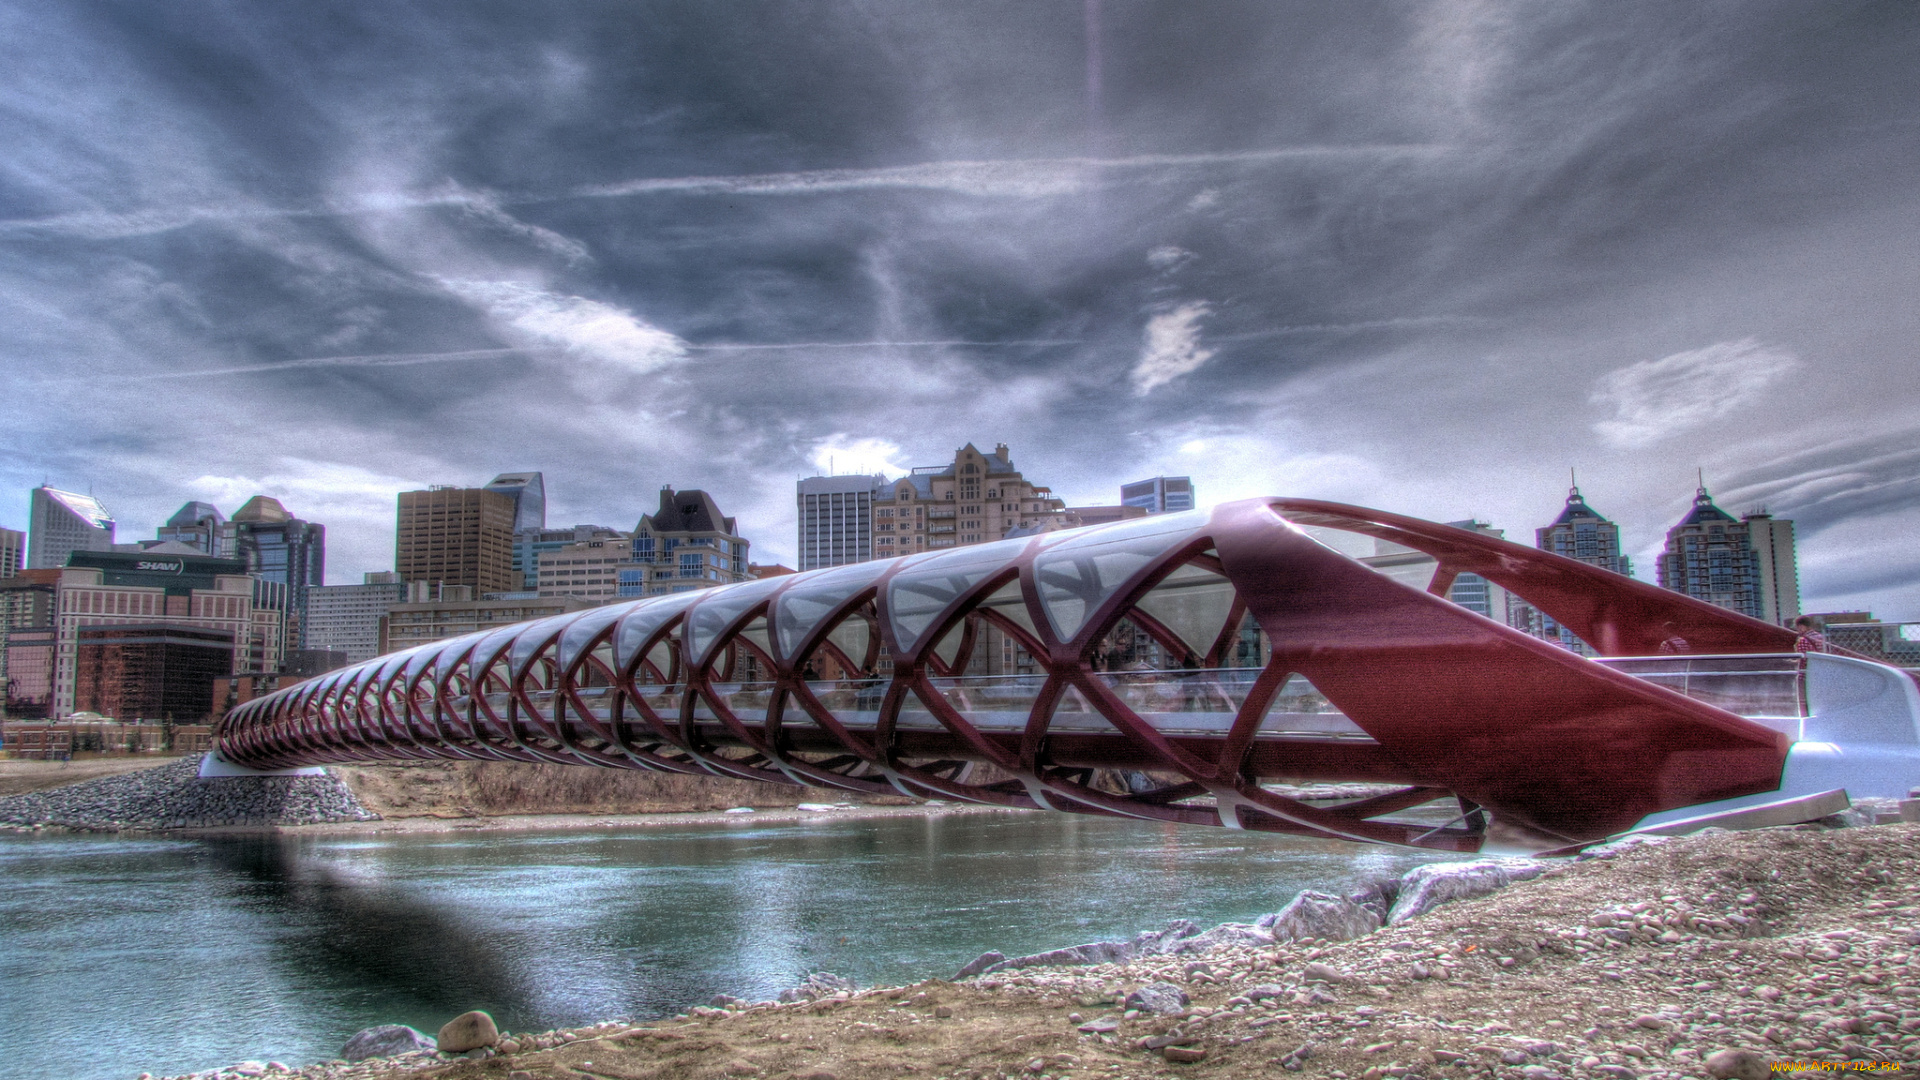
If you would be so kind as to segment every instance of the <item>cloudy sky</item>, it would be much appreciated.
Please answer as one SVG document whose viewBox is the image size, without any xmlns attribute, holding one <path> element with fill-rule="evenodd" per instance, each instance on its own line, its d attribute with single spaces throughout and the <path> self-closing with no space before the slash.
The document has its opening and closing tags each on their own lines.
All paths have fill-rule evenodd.
<svg viewBox="0 0 1920 1080">
<path fill-rule="evenodd" d="M 0 524 L 24 527 L 29 488 L 43 481 L 97 494 L 138 539 L 189 498 L 233 508 L 261 492 L 330 527 L 330 581 L 391 566 L 394 493 L 430 483 L 479 484 L 501 470 L 543 469 L 554 522 L 632 526 L 663 484 L 709 489 L 755 542 L 756 561 L 793 561 L 796 477 L 944 462 L 961 443 L 1010 443 L 1018 466 L 1076 503 L 1113 503 L 1119 483 L 1160 473 L 1193 475 L 1204 503 L 1268 493 L 1332 498 L 1444 520 L 1476 515 L 1526 541 L 1558 512 L 1572 467 L 1593 506 L 1623 523 L 1640 572 L 1693 495 L 1696 468 L 1729 511 L 1764 506 L 1798 521 L 1807 604 L 1920 619 L 1920 233 L 1920 7 L 1912 3 L 1716 3 L 842 2 L 158 4 L 8 0 L 0 10 L 0 491 Z"/>
</svg>

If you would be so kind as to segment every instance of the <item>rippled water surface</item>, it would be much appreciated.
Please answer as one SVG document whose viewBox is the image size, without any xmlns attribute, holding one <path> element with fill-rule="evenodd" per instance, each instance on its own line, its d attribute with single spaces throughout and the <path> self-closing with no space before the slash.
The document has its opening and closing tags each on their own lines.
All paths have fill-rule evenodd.
<svg viewBox="0 0 1920 1080">
<path fill-rule="evenodd" d="M 331 1057 L 352 1032 L 382 1022 L 406 1023 L 430 1032 L 460 1010 L 484 1007 L 512 1031 L 672 1013 L 719 993 L 763 999 L 821 969 L 867 984 L 946 976 L 989 947 L 1012 955 L 1134 933 L 1182 916 L 1207 925 L 1275 910 L 1301 888 L 1341 887 L 1408 868 L 1426 857 L 1389 849 L 1057 814 L 963 815 L 533 833 L 194 839 L 0 836 L 0 1063 L 18 1080 L 129 1079 L 139 1072 L 178 1073 L 254 1058 L 298 1064 Z"/>
</svg>

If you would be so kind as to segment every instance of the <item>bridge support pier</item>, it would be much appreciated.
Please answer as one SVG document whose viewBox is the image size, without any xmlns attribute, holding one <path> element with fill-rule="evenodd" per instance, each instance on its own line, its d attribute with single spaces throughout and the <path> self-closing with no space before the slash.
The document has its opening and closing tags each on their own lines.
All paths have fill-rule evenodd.
<svg viewBox="0 0 1920 1080">
<path fill-rule="evenodd" d="M 325 768 L 318 766 L 312 766 L 272 770 L 257 770 L 232 763 L 219 756 L 218 751 L 209 751 L 201 760 L 198 776 L 202 779 L 271 776 L 312 776 L 325 775 Z"/>
</svg>

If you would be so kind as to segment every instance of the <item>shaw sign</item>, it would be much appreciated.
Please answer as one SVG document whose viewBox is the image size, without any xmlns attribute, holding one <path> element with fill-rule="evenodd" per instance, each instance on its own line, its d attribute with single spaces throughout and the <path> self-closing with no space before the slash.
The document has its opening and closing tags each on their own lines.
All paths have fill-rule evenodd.
<svg viewBox="0 0 1920 1080">
<path fill-rule="evenodd" d="M 180 574 L 184 572 L 184 563 L 179 561 L 144 560 L 136 563 L 134 569 L 139 571 Z"/>
</svg>

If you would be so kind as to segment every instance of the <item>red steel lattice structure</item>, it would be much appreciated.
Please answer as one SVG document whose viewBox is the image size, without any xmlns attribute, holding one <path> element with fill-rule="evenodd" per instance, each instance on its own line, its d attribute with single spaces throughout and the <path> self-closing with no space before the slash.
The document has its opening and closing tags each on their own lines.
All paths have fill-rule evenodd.
<svg viewBox="0 0 1920 1080">
<path fill-rule="evenodd" d="M 393 653 L 245 704 L 227 716 L 217 742 L 223 758 L 255 769 L 404 757 L 494 759 L 648 769 L 1458 850 L 1541 850 L 1605 837 L 1655 812 L 1777 788 L 1789 741 L 1778 732 L 1515 631 L 1442 599 L 1459 573 L 1476 573 L 1532 603 L 1608 656 L 1648 655 L 1677 647 L 1704 654 L 1791 652 L 1791 632 L 1572 560 L 1459 529 L 1363 508 L 1304 500 L 1258 499 L 1197 511 L 864 563 L 588 609 Z M 1319 544 L 1297 525 L 1359 532 L 1430 553 L 1439 567 L 1424 593 Z M 1399 785 L 1393 793 L 1332 806 L 1313 805 L 1269 789 L 1275 781 L 1357 781 Z M 1013 642 L 1033 657 L 1032 675 L 966 676 L 974 652 L 989 638 Z M 1102 671 L 1117 633 L 1153 642 L 1165 670 Z M 1457 801 L 1458 814 L 1443 825 L 1409 823 L 1392 815 L 1442 798 Z"/>
</svg>

